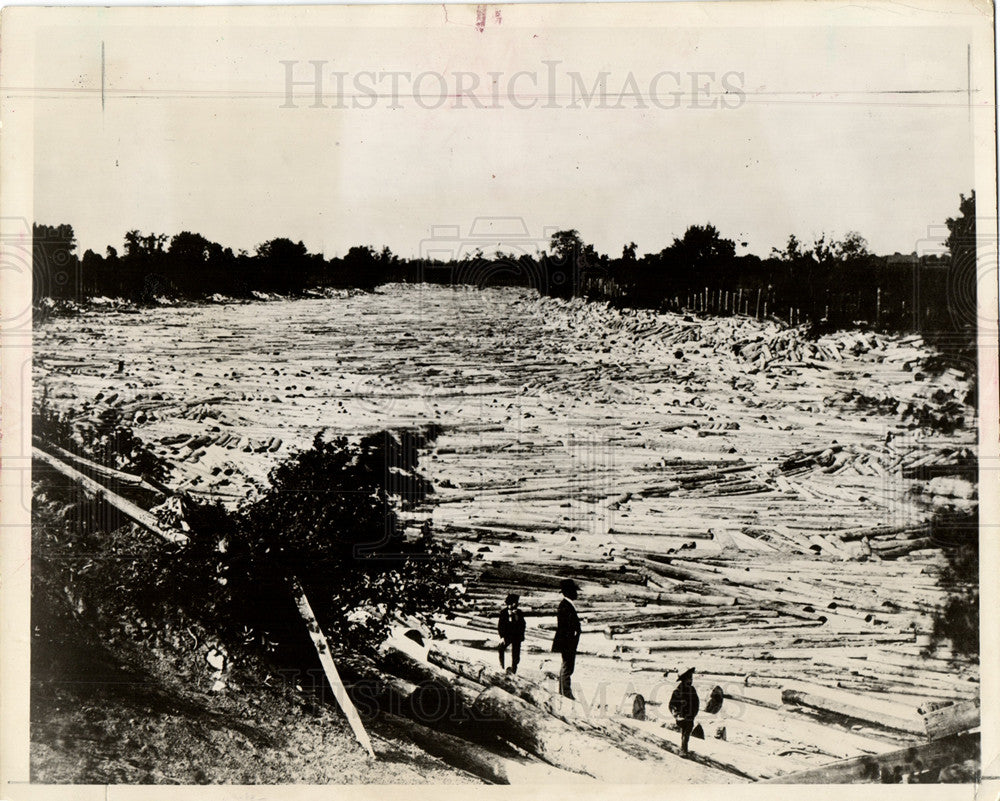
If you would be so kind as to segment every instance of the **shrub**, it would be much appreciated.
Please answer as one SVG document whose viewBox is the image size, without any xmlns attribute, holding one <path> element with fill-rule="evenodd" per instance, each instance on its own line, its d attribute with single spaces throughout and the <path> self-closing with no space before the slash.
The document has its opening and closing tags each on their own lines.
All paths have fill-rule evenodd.
<svg viewBox="0 0 1000 801">
<path fill-rule="evenodd" d="M 190 527 L 188 544 L 148 543 L 141 557 L 131 552 L 103 574 L 102 585 L 126 591 L 139 616 L 166 621 L 175 611 L 187 614 L 229 641 L 258 642 L 273 652 L 284 651 L 284 658 L 303 645 L 302 625 L 289 593 L 292 576 L 302 584 L 319 621 L 332 644 L 357 652 L 372 652 L 384 638 L 395 615 L 414 616 L 431 626 L 434 614 L 448 609 L 456 597 L 456 560 L 449 547 L 434 540 L 428 523 L 417 534 L 405 535 L 397 513 L 400 508 L 425 496 L 431 486 L 416 470 L 417 448 L 427 440 L 424 432 L 370 434 L 354 444 L 343 437 L 328 442 L 317 436 L 312 447 L 289 457 L 270 473 L 270 485 L 259 499 L 232 513 L 221 506 L 185 501 L 185 519 Z"/>
<path fill-rule="evenodd" d="M 365 651 L 382 641 L 394 615 L 414 615 L 428 622 L 433 614 L 448 607 L 455 597 L 455 560 L 450 550 L 434 540 L 427 524 L 417 536 L 405 536 L 398 514 L 399 509 L 424 497 L 432 488 L 416 471 L 417 451 L 428 435 L 417 432 L 382 432 L 353 443 L 342 437 L 328 442 L 317 436 L 311 449 L 295 454 L 270 473 L 270 486 L 260 499 L 241 510 L 237 534 L 227 548 L 228 562 L 223 576 L 234 598 L 244 597 L 255 618 L 247 623 L 266 632 L 276 624 L 268 609 L 274 592 L 287 597 L 287 581 L 293 575 L 301 582 L 324 629 L 336 640 Z M 269 634 L 280 638 L 280 627 Z"/>
</svg>

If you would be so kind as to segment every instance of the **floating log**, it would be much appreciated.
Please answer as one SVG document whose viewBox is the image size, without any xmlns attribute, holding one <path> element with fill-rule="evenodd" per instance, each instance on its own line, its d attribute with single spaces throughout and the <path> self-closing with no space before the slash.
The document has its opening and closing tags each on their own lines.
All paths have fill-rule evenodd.
<svg viewBox="0 0 1000 801">
<path fill-rule="evenodd" d="M 887 559 L 891 559 L 900 557 L 914 551 L 927 548 L 933 545 L 934 541 L 928 537 L 923 537 L 906 541 L 899 544 L 894 544 L 889 547 L 876 547 L 876 543 L 872 543 L 871 548 L 880 558 Z"/>
<path fill-rule="evenodd" d="M 755 752 L 735 744 L 712 740 L 692 744 L 684 758 L 697 762 L 711 768 L 724 771 L 746 779 L 757 780 L 763 777 L 773 776 L 780 772 L 787 772 L 787 761 Z M 665 751 L 680 756 L 680 736 L 674 725 L 669 728 L 651 722 L 627 719 L 623 719 L 621 723 Z"/>
<path fill-rule="evenodd" d="M 926 729 L 920 720 L 910 720 L 878 711 L 872 711 L 833 699 L 820 696 L 816 694 L 792 689 L 784 689 L 781 694 L 782 702 L 789 705 L 806 706 L 820 711 L 863 722 L 876 727 L 895 730 L 924 736 Z"/>
</svg>

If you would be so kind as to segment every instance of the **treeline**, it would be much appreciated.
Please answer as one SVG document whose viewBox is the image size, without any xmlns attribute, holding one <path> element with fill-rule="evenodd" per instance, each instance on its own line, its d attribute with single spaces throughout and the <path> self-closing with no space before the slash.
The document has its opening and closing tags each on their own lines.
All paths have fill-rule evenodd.
<svg viewBox="0 0 1000 801">
<path fill-rule="evenodd" d="M 71 225 L 50 226 L 34 224 L 33 296 L 36 303 L 43 297 L 77 300 L 100 296 L 117 297 L 140 302 L 152 302 L 162 297 L 196 299 L 218 294 L 235 297 L 250 297 L 254 291 L 294 295 L 314 286 L 353 287 L 369 290 L 386 281 L 387 268 L 398 260 L 387 248 L 380 253 L 369 247 L 352 247 L 345 257 L 328 260 L 321 255 L 309 253 L 304 243 L 278 237 L 258 245 L 253 254 L 243 251 L 235 252 L 196 233 L 182 232 L 173 236 L 131 230 L 125 234 L 123 252 L 110 245 L 103 255 L 88 249 L 81 258 L 77 258 L 75 234 Z"/>
<path fill-rule="evenodd" d="M 161 297 L 198 299 L 216 294 L 249 298 L 255 291 L 294 295 L 315 287 L 372 289 L 387 282 L 526 286 L 550 296 L 600 299 L 625 306 L 776 318 L 791 324 L 805 323 L 834 328 L 868 326 L 889 330 L 917 330 L 967 339 L 976 326 L 975 193 L 961 197 L 958 217 L 946 221 L 950 233 L 939 255 L 874 255 L 861 235 L 852 231 L 839 241 L 822 237 L 808 245 L 793 237 L 766 258 L 736 254 L 737 246 L 710 224 L 693 226 L 661 251 L 638 256 L 634 242 L 625 246 L 619 258 L 599 253 L 573 229 L 555 233 L 544 250 L 486 255 L 469 242 L 448 259 L 401 259 L 385 247 L 353 246 L 345 256 L 330 259 L 309 252 L 303 243 L 279 237 L 260 244 L 253 253 L 237 252 L 189 231 L 172 236 L 127 231 L 122 254 L 110 246 L 103 255 L 88 250 L 78 259 L 73 227 L 34 225 L 35 298 L 78 299 L 103 295 L 150 303 Z"/>
</svg>

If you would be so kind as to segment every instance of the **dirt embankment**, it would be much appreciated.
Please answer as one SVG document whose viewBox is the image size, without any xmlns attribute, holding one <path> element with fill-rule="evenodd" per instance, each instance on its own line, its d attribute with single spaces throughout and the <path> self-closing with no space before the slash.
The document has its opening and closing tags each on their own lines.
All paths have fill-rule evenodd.
<svg viewBox="0 0 1000 801">
<path fill-rule="evenodd" d="M 57 488 L 36 483 L 33 522 L 31 741 L 31 781 L 40 783 L 185 784 L 361 783 L 465 783 L 479 780 L 447 766 L 397 735 L 390 724 L 366 720 L 379 759 L 369 762 L 336 707 L 323 703 L 321 670 L 292 672 L 266 663 L 256 648 L 222 643 L 181 615 L 166 623 L 145 619 L 126 597 L 109 590 L 94 574 L 128 570 L 150 544 L 131 525 L 109 532 L 85 519 L 90 512 L 68 503 Z"/>
</svg>

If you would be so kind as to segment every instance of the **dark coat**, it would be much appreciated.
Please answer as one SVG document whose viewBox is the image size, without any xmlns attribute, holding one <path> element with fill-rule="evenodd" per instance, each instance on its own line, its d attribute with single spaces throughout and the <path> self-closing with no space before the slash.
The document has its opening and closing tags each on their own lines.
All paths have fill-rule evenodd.
<svg viewBox="0 0 1000 801">
<path fill-rule="evenodd" d="M 700 702 L 696 691 L 692 684 L 678 683 L 671 697 L 669 704 L 669 710 L 676 720 L 694 721 L 700 709 Z"/>
<path fill-rule="evenodd" d="M 560 653 L 576 653 L 581 631 L 579 617 L 572 603 L 565 598 L 560 602 L 557 612 L 557 626 L 552 645 L 552 651 Z"/>
<path fill-rule="evenodd" d="M 526 621 L 522 612 L 516 609 L 512 612 L 506 607 L 501 610 L 498 623 L 498 632 L 501 639 L 508 643 L 517 642 L 523 642 L 525 638 Z"/>
</svg>

